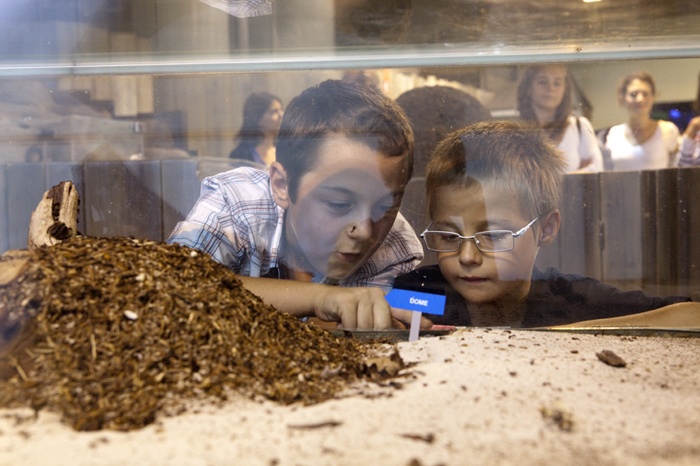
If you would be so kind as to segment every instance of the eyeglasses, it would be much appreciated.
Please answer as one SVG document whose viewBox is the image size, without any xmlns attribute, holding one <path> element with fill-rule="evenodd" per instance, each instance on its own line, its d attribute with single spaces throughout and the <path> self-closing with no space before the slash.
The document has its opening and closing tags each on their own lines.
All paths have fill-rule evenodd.
<svg viewBox="0 0 700 466">
<path fill-rule="evenodd" d="M 433 231 L 429 230 L 432 222 L 420 236 L 425 242 L 428 249 L 438 252 L 454 252 L 460 250 L 462 244 L 464 240 L 474 240 L 476 246 L 480 251 L 489 253 L 494 252 L 504 252 L 514 249 L 514 239 L 525 234 L 540 217 L 539 215 L 524 227 L 516 232 L 508 230 L 495 230 L 475 233 L 473 236 L 463 236 L 455 232 L 439 231 Z"/>
</svg>

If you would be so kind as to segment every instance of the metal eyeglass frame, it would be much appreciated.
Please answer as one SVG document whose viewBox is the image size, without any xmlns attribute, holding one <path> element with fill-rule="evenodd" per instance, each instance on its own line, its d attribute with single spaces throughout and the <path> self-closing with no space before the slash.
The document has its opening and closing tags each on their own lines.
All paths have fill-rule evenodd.
<svg viewBox="0 0 700 466">
<path fill-rule="evenodd" d="M 455 252 L 460 250 L 465 239 L 466 240 L 474 240 L 475 245 L 480 251 L 489 253 L 496 252 L 506 252 L 514 249 L 515 239 L 523 235 L 531 228 L 534 223 L 540 219 L 541 215 L 534 219 L 525 226 L 516 232 L 513 232 L 509 230 L 494 230 L 479 232 L 472 236 L 463 236 L 455 232 L 433 230 L 429 230 L 432 223 L 428 226 L 420 236 L 423 240 L 429 250 L 437 252 Z M 482 249 L 478 236 L 485 234 L 491 234 L 493 233 L 510 233 L 513 240 L 510 248 L 505 249 L 487 250 Z M 450 235 L 458 237 L 460 240 L 455 249 L 446 250 L 444 249 L 434 249 L 429 247 L 425 235 L 427 233 L 438 233 L 446 235 Z"/>
</svg>

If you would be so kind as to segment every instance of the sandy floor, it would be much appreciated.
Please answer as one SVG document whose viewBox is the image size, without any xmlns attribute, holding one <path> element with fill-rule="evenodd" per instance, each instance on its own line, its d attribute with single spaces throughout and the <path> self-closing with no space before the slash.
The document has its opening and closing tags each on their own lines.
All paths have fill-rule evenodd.
<svg viewBox="0 0 700 466">
<path fill-rule="evenodd" d="M 447 337 L 432 337 L 398 345 L 401 356 L 412 365 L 393 385 L 356 387 L 350 396 L 313 406 L 281 406 L 267 401 L 233 400 L 221 409 L 210 406 L 175 417 L 164 419 L 140 431 L 125 433 L 107 431 L 78 433 L 61 424 L 55 415 L 43 413 L 35 420 L 29 411 L 0 411 L 0 465 L 116 465 L 133 464 L 170 465 L 456 465 L 465 464 L 700 465 L 700 338 L 631 337 L 480 329 L 459 331 Z M 625 368 L 612 367 L 600 361 L 595 354 L 607 348 L 628 362 Z"/>
</svg>

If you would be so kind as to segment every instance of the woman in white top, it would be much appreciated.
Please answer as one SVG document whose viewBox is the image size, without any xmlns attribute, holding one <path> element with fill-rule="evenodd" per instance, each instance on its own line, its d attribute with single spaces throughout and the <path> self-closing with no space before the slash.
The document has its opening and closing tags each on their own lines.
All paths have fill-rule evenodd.
<svg viewBox="0 0 700 466">
<path fill-rule="evenodd" d="M 572 115 L 572 82 L 565 66 L 553 64 L 530 67 L 526 69 L 519 83 L 517 95 L 518 110 L 522 119 L 534 123 L 545 131 L 551 142 L 563 152 L 567 161 L 566 172 L 595 172 L 603 169 L 603 160 L 596 136 L 591 123 L 585 117 Z"/>
<path fill-rule="evenodd" d="M 609 149 L 614 171 L 657 169 L 670 167 L 674 165 L 679 143 L 679 130 L 672 122 L 661 120 L 652 120 L 651 113 L 655 98 L 656 87 L 652 76 L 644 72 L 640 72 L 625 76 L 618 87 L 618 97 L 620 104 L 628 110 L 628 122 L 610 127 L 605 140 L 605 145 Z"/>
</svg>

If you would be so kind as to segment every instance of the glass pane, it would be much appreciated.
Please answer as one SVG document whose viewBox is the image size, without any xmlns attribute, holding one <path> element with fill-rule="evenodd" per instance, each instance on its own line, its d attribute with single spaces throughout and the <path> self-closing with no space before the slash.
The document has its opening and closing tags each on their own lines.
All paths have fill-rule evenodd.
<svg viewBox="0 0 700 466">
<path fill-rule="evenodd" d="M 0 5 L 0 72 L 6 74 L 51 73 L 92 74 L 297 69 L 511 63 L 556 59 L 572 60 L 695 56 L 700 32 L 700 6 L 694 2 L 654 0 L 583 1 L 447 0 L 394 0 L 382 3 L 369 0 L 288 0 L 271 3 L 270 14 L 239 18 L 215 7 L 219 0 L 119 0 L 66 0 L 37 8 L 34 0 L 9 0 Z"/>
<path fill-rule="evenodd" d="M 310 1 L 293 0 L 273 2 L 269 13 L 243 19 L 216 8 L 216 1 L 181 0 L 111 1 L 66 0 L 39 7 L 30 0 L 8 0 L 0 6 L 0 186 L 0 251 L 25 248 L 30 216 L 42 194 L 60 180 L 71 179 L 77 184 L 82 201 L 79 222 L 83 234 L 99 236 L 131 235 L 163 241 L 196 203 L 202 178 L 247 164 L 229 157 L 243 123 L 243 103 L 252 92 L 268 92 L 278 97 L 283 108 L 301 91 L 326 79 L 361 80 L 378 86 L 384 94 L 396 100 L 413 89 L 439 85 L 471 96 L 493 119 L 518 119 L 517 86 L 528 66 L 537 63 L 565 64 L 574 82 L 572 114 L 588 117 L 595 131 L 625 122 L 629 112 L 617 102 L 616 86 L 624 75 L 643 70 L 655 77 L 657 90 L 653 117 L 673 121 L 682 132 L 695 112 L 700 64 L 700 6 L 694 2 L 635 0 L 588 2 L 554 0 L 530 2 L 498 0 Z M 697 169 L 673 169 L 567 175 L 562 206 L 563 225 L 556 243 L 538 253 L 538 266 L 589 276 L 624 289 L 641 289 L 657 295 L 700 294 L 700 251 L 691 238 L 699 226 Z M 421 146 L 416 152 L 415 179 L 410 182 L 401 209 L 418 234 L 428 225 L 422 175 L 431 147 Z M 437 134 L 440 115 L 432 101 L 417 102 L 414 109 L 425 129 Z M 427 253 L 424 265 L 436 263 L 435 254 Z"/>
</svg>

